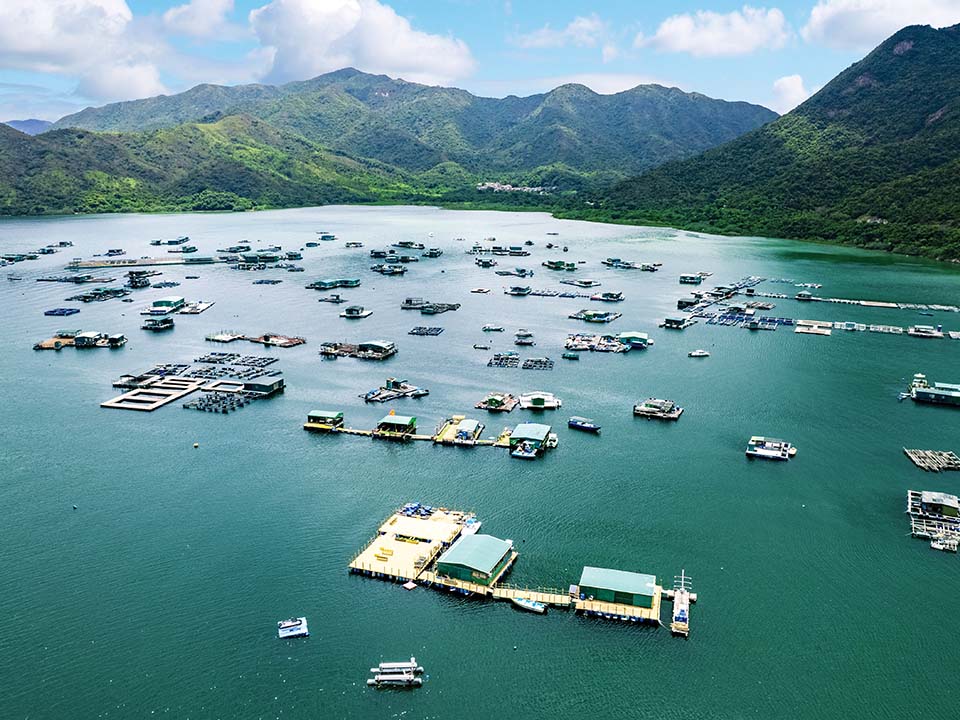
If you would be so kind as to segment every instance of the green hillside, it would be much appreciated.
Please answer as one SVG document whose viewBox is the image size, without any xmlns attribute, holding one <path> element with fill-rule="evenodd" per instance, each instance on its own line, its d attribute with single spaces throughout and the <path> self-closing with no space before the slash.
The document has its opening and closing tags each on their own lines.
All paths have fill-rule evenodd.
<svg viewBox="0 0 960 720">
<path fill-rule="evenodd" d="M 623 221 L 652 222 L 721 233 L 766 235 L 830 241 L 947 259 L 960 259 L 960 82 L 960 26 L 936 30 L 924 25 L 905 28 L 837 77 L 804 104 L 774 122 L 694 158 L 669 163 L 616 186 L 585 216 Z"/>
<path fill-rule="evenodd" d="M 776 114 L 760 106 L 728 102 L 654 85 L 642 86 L 613 95 L 598 95 L 582 85 L 565 85 L 543 95 L 497 99 L 477 97 L 461 89 L 428 86 L 347 69 L 280 86 L 251 85 L 232 87 L 201 85 L 183 93 L 86 109 L 57 121 L 54 130 L 74 127 L 97 131 L 130 132 L 169 127 L 234 114 L 249 115 L 334 150 L 419 172 L 445 162 L 456 162 L 470 173 L 509 179 L 512 174 L 558 163 L 581 172 L 607 171 L 629 176 L 671 159 L 687 157 L 727 141 L 774 119 Z"/>
</svg>

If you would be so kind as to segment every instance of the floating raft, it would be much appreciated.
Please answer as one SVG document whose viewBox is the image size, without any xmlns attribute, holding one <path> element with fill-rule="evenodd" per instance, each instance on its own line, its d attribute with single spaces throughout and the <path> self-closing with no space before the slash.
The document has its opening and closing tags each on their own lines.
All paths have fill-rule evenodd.
<svg viewBox="0 0 960 720">
<path fill-rule="evenodd" d="M 955 453 L 951 451 L 938 451 L 903 448 L 903 451 L 907 456 L 916 466 L 925 471 L 935 472 L 948 471 L 960 471 L 960 457 Z"/>
<path fill-rule="evenodd" d="M 422 336 L 438 336 L 443 332 L 444 328 L 440 327 L 434 327 L 416 326 L 408 332 L 409 335 Z"/>
</svg>

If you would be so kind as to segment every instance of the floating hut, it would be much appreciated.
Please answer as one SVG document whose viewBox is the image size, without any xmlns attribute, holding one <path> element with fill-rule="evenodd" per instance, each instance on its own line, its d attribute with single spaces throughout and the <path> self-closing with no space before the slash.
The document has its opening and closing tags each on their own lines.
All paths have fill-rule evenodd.
<svg viewBox="0 0 960 720">
<path fill-rule="evenodd" d="M 417 418 L 413 416 L 404 416 L 391 413 L 380 420 L 372 434 L 373 438 L 378 438 L 404 441 L 412 439 L 416 433 L 417 425 Z"/>
<path fill-rule="evenodd" d="M 499 539 L 489 535 L 474 534 L 461 536 L 437 561 L 436 574 L 486 586 L 494 584 L 506 573 L 517 556 L 512 541 Z"/>
<path fill-rule="evenodd" d="M 320 432 L 331 432 L 344 426 L 344 413 L 339 411 L 319 410 L 315 410 L 308 413 L 307 421 L 303 426 L 305 430 Z"/>
</svg>

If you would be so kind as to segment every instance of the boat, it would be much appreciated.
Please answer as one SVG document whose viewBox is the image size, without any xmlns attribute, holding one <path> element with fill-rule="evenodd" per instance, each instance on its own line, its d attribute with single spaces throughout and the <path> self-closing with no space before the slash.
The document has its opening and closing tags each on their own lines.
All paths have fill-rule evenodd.
<svg viewBox="0 0 960 720">
<path fill-rule="evenodd" d="M 935 327 L 926 325 L 916 325 L 908 328 L 907 333 L 909 336 L 923 338 L 940 339 L 944 338 L 944 334 L 942 331 L 942 326 Z"/>
<path fill-rule="evenodd" d="M 348 241 L 345 245 L 346 248 L 361 248 L 364 246 L 362 242 L 356 241 Z"/>
<path fill-rule="evenodd" d="M 277 622 L 278 632 L 278 638 L 283 639 L 305 637 L 309 636 L 307 621 L 306 617 L 296 617 Z"/>
<path fill-rule="evenodd" d="M 788 442 L 773 438 L 767 438 L 760 436 L 752 436 L 749 441 L 745 453 L 749 457 L 781 461 L 786 461 L 795 456 L 797 449 Z"/>
<path fill-rule="evenodd" d="M 709 357 L 710 353 L 707 351 L 702 349 L 699 349 L 688 352 L 688 357 L 693 358 L 702 358 Z"/>
<path fill-rule="evenodd" d="M 487 324 L 482 327 L 482 331 L 487 332 L 504 332 L 504 327 L 492 324 Z"/>
<path fill-rule="evenodd" d="M 369 669 L 371 673 L 402 673 L 406 672 L 416 674 L 424 674 L 424 668 L 418 664 L 415 657 L 411 657 L 409 661 L 393 662 L 383 662 L 379 663 L 378 667 Z"/>
<path fill-rule="evenodd" d="M 521 328 L 514 334 L 518 338 L 529 338 L 533 337 L 533 333 L 527 329 Z"/>
<path fill-rule="evenodd" d="M 675 576 L 674 588 L 672 592 L 673 606 L 670 629 L 672 634 L 685 637 L 689 637 L 689 616 L 690 604 L 697 601 L 697 595 L 691 591 L 691 581 L 683 569 L 680 576 Z"/>
<path fill-rule="evenodd" d="M 373 687 L 393 686 L 402 687 L 420 687 L 423 683 L 423 678 L 407 672 L 399 673 L 378 673 L 374 677 L 367 680 L 367 685 Z"/>
<path fill-rule="evenodd" d="M 475 344 L 474 343 L 473 348 L 479 350 L 490 350 L 491 346 L 483 344 Z"/>
<path fill-rule="evenodd" d="M 645 417 L 649 419 L 678 420 L 683 412 L 683 408 L 676 405 L 674 401 L 655 398 L 648 398 L 648 399 L 634 405 L 633 412 L 635 416 Z"/>
<path fill-rule="evenodd" d="M 411 241 L 400 241 L 393 244 L 393 247 L 404 249 L 416 249 L 421 250 L 425 249 L 425 245 L 422 243 Z"/>
<path fill-rule="evenodd" d="M 476 294 L 486 294 L 492 291 L 488 288 L 474 288 L 470 290 L 470 292 Z"/>
<path fill-rule="evenodd" d="M 942 535 L 932 538 L 930 544 L 931 549 L 947 552 L 958 553 L 958 542 L 957 538 L 948 538 Z"/>
<path fill-rule="evenodd" d="M 147 318 L 141 327 L 142 329 L 157 332 L 168 330 L 174 328 L 174 320 L 170 317 L 162 317 L 160 318 Z"/>
<path fill-rule="evenodd" d="M 538 452 L 536 447 L 530 442 L 521 442 L 511 452 L 511 457 L 522 459 L 534 459 L 538 457 Z"/>
<path fill-rule="evenodd" d="M 960 384 L 940 383 L 935 382 L 931 385 L 927 380 L 925 375 L 921 373 L 916 373 L 909 389 L 909 396 L 916 402 L 960 406 Z"/>
<path fill-rule="evenodd" d="M 531 599 L 518 597 L 513 597 L 511 601 L 513 605 L 523 610 L 535 613 L 542 614 L 546 613 L 547 609 L 547 605 L 541 602 L 535 601 Z"/>
<path fill-rule="evenodd" d="M 528 337 L 518 337 L 514 339 L 514 344 L 520 346 L 533 346 L 537 344 L 532 338 Z"/>
<path fill-rule="evenodd" d="M 597 424 L 592 420 L 583 417 L 573 416 L 568 421 L 568 428 L 599 434 L 601 431 L 601 426 Z"/>
<path fill-rule="evenodd" d="M 569 351 L 562 354 L 562 358 L 570 360 L 579 360 L 580 358 L 579 354 L 576 352 Z"/>
</svg>

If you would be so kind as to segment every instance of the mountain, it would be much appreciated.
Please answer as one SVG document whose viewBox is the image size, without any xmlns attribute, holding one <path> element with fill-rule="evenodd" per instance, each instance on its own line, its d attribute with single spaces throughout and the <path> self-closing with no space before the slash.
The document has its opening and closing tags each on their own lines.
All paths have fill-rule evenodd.
<svg viewBox="0 0 960 720">
<path fill-rule="evenodd" d="M 308 80 L 279 86 L 251 85 L 228 87 L 201 85 L 183 93 L 89 108 L 58 120 L 53 129 L 77 128 L 105 132 L 132 132 L 164 128 L 238 114 L 254 117 L 331 149 L 357 157 L 369 158 L 417 173 L 453 161 L 472 174 L 518 173 L 557 164 L 582 172 L 606 172 L 612 177 L 636 174 L 671 159 L 691 156 L 756 128 L 776 118 L 771 110 L 746 103 L 721 101 L 656 85 L 644 85 L 613 95 L 600 95 L 581 85 L 564 85 L 544 94 L 527 97 L 482 98 L 460 89 L 428 86 L 346 68 Z"/>
<path fill-rule="evenodd" d="M 960 25 L 937 30 L 927 26 L 910 26 L 896 33 L 859 62 L 848 68 L 802 105 L 777 120 L 696 157 L 666 164 L 618 185 L 604 196 L 590 216 L 638 222 L 652 222 L 729 234 L 755 234 L 830 241 L 947 259 L 960 259 L 960 82 L 960 29 Z"/>
<path fill-rule="evenodd" d="M 79 129 L 53 130 L 34 137 L 0 124 L 0 214 L 29 214 L 91 212 L 179 210 L 239 210 L 248 208 L 366 202 L 386 197 L 407 187 L 407 177 L 400 171 L 370 160 L 358 160 L 330 151 L 293 134 L 274 128 L 260 119 L 234 115 L 209 123 L 191 123 L 146 133 L 95 133 Z"/>
<path fill-rule="evenodd" d="M 35 135 L 44 132 L 51 127 L 52 123 L 50 121 L 34 119 L 28 119 L 26 120 L 11 120 L 3 123 L 15 129 L 30 135 Z"/>
</svg>

